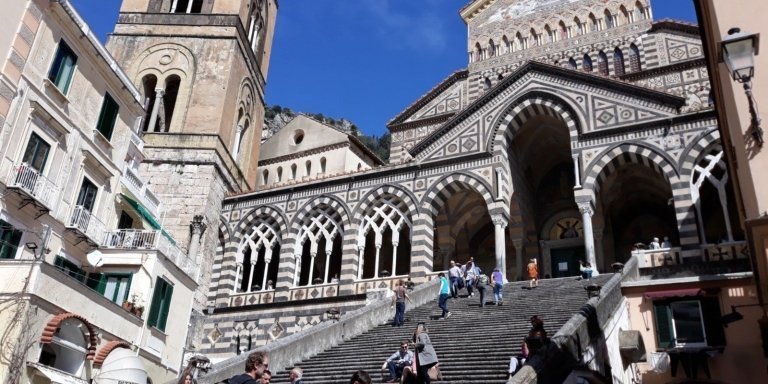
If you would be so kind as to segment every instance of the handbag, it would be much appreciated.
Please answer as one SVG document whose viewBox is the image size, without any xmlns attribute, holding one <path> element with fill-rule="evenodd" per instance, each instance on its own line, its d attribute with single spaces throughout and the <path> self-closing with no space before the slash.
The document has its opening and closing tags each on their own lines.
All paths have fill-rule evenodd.
<svg viewBox="0 0 768 384">
<path fill-rule="evenodd" d="M 442 377 L 441 372 L 439 367 L 439 363 L 438 363 L 428 369 L 428 374 L 430 378 L 430 380 L 442 380 Z"/>
</svg>

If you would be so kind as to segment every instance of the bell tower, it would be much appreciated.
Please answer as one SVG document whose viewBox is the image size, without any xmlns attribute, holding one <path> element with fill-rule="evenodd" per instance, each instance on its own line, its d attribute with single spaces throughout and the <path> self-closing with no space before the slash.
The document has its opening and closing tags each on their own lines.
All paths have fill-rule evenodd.
<svg viewBox="0 0 768 384">
<path fill-rule="evenodd" d="M 247 192 L 256 185 L 256 174 L 265 106 L 264 91 L 278 6 L 277 0 L 123 0 L 118 21 L 106 45 L 117 61 L 142 92 L 147 113 L 141 125 L 146 159 L 140 166 L 140 175 L 159 197 L 164 208 L 159 220 L 165 230 L 171 233 L 181 248 L 187 251 L 200 267 L 199 287 L 194 308 L 199 311 L 207 305 L 207 295 L 214 252 L 217 246 L 222 200 L 229 194 Z"/>
</svg>

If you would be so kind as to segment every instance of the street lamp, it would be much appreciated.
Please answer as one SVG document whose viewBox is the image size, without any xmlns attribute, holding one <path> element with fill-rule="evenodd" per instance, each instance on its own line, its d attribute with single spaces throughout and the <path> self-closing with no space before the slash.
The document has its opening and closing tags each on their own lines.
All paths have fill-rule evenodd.
<svg viewBox="0 0 768 384">
<path fill-rule="evenodd" d="M 750 34 L 744 33 L 738 28 L 732 28 L 728 31 L 728 35 L 721 41 L 722 56 L 734 80 L 742 83 L 749 102 L 749 107 L 751 118 L 751 134 L 759 147 L 762 147 L 764 142 L 763 135 L 763 130 L 760 125 L 762 120 L 758 117 L 756 102 L 753 97 L 751 80 L 754 75 L 754 56 L 758 55 L 759 51 L 759 34 Z"/>
</svg>

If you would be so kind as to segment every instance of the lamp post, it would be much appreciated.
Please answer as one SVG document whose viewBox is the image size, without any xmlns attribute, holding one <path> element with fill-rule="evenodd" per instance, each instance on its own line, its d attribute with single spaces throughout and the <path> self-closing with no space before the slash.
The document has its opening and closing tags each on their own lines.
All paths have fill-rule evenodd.
<svg viewBox="0 0 768 384">
<path fill-rule="evenodd" d="M 750 127 L 751 135 L 759 147 L 762 147 L 764 142 L 761 120 L 758 115 L 756 101 L 754 100 L 751 81 L 754 75 L 754 58 L 759 52 L 759 34 L 750 34 L 744 33 L 738 28 L 732 28 L 728 31 L 728 35 L 721 41 L 722 57 L 732 75 L 733 79 L 742 84 L 748 99 L 751 118 Z"/>
</svg>

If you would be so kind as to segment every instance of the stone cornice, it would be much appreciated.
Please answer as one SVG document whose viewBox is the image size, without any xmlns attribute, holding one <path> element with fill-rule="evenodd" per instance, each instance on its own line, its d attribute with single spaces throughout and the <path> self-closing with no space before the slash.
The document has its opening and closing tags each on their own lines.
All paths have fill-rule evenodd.
<svg viewBox="0 0 768 384">
<path fill-rule="evenodd" d="M 436 124 L 438 124 L 446 121 L 456 114 L 456 112 L 448 113 L 420 120 L 391 125 L 387 126 L 391 132 L 397 132 L 414 128 Z"/>
<path fill-rule="evenodd" d="M 454 72 L 405 109 L 387 123 L 387 127 L 391 128 L 396 125 L 401 124 L 411 115 L 416 112 L 438 96 L 444 91 L 457 82 L 457 81 L 465 79 L 468 77 L 468 72 L 465 68 Z"/>
<path fill-rule="evenodd" d="M 612 136 L 628 132 L 661 127 L 669 127 L 680 124 L 696 121 L 703 121 L 709 119 L 715 119 L 717 115 L 714 109 L 707 109 L 698 111 L 676 116 L 645 122 L 626 125 L 602 130 L 597 130 L 579 134 L 579 141 L 585 141 Z"/>
<path fill-rule="evenodd" d="M 294 152 L 289 154 L 258 161 L 258 166 L 264 166 L 278 163 L 286 161 L 295 160 L 307 156 L 309 156 L 329 151 L 341 148 L 350 147 L 352 143 L 348 142 L 341 142 L 328 145 L 298 152 Z"/>
<path fill-rule="evenodd" d="M 700 30 L 698 25 L 696 24 L 683 21 L 666 18 L 661 20 L 654 22 L 649 32 L 669 31 L 673 31 L 686 33 L 698 37 L 700 36 Z"/>
<path fill-rule="evenodd" d="M 618 77 L 621 79 L 627 81 L 634 81 L 658 75 L 670 73 L 698 67 L 706 67 L 706 61 L 704 57 L 691 60 L 644 70 L 638 72 L 628 73 Z"/>
</svg>

